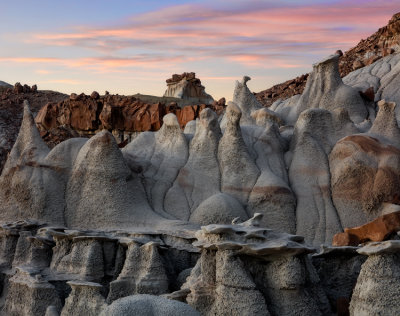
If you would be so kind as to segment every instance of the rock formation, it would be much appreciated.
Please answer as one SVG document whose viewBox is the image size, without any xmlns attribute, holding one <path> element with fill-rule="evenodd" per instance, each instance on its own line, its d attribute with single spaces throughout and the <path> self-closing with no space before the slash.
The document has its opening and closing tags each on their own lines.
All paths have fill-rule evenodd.
<svg viewBox="0 0 400 316">
<path fill-rule="evenodd" d="M 388 56 L 342 80 L 339 75 L 339 54 L 335 54 L 315 65 L 302 95 L 265 109 L 247 87 L 248 76 L 236 83 L 233 99 L 221 114 L 205 106 L 182 108 L 174 103 L 169 113 L 157 103 L 151 116 L 148 107 L 134 97 L 75 95 L 53 106 L 49 103 L 35 120 L 48 128 L 62 124 L 94 135 L 90 138 L 71 138 L 50 149 L 43 140 L 26 101 L 20 131 L 0 177 L 0 315 L 122 315 L 127 313 L 211 315 L 324 315 L 397 314 L 400 295 L 398 283 L 399 211 L 400 130 L 396 116 L 397 91 L 391 87 L 388 75 L 395 80 L 399 68 L 393 64 L 399 55 Z M 139 121 L 148 126 L 121 149 L 115 137 L 109 130 L 134 131 Z M 309 255 L 322 245 L 321 251 L 313 257 Z M 388 98 L 376 103 L 382 94 Z M 222 108 L 225 101 L 214 105 Z"/>
<path fill-rule="evenodd" d="M 359 253 L 368 255 L 368 258 L 362 266 L 352 297 L 350 305 L 350 315 L 377 315 L 381 314 L 392 315 L 397 315 L 400 311 L 400 307 L 397 301 L 400 294 L 400 276 L 399 257 L 400 241 L 385 241 L 385 242 L 368 245 L 358 250 Z"/>
<path fill-rule="evenodd" d="M 48 102 L 58 102 L 67 97 L 65 94 L 49 91 L 38 90 L 34 86 L 30 87 L 26 85 L 24 93 L 24 86 L 21 85 L 22 91 L 16 94 L 12 85 L 8 86 L 0 85 L 0 173 L 6 161 L 8 153 L 10 152 L 17 137 L 21 125 L 23 114 L 23 101 L 28 100 L 30 104 L 30 108 L 33 114 L 36 115 L 42 106 Z"/>
<path fill-rule="evenodd" d="M 386 26 L 381 28 L 375 33 L 366 39 L 361 40 L 357 45 L 344 53 L 340 52 L 339 71 L 341 77 L 345 77 L 356 70 L 363 69 L 368 66 L 383 58 L 399 51 L 400 23 L 400 13 L 396 13 L 391 19 Z M 308 74 L 292 79 L 255 94 L 257 98 L 263 105 L 268 107 L 278 100 L 281 102 L 294 96 L 302 94 L 306 85 Z M 369 82 L 363 81 L 364 85 Z"/>
<path fill-rule="evenodd" d="M 210 108 L 218 113 L 222 112 L 225 106 L 224 101 L 207 104 L 188 105 L 181 108 L 176 102 L 172 102 L 168 105 L 160 102 L 149 104 L 134 96 L 127 96 L 111 95 L 99 96 L 97 92 L 89 96 L 82 94 L 78 95 L 72 94 L 69 99 L 56 103 L 48 103 L 42 108 L 35 119 L 44 137 L 49 137 L 51 142 L 60 133 L 60 129 L 65 129 L 74 131 L 85 137 L 90 137 L 103 129 L 106 129 L 113 133 L 119 143 L 128 142 L 132 140 L 139 132 L 150 131 L 156 131 L 160 129 L 162 124 L 162 118 L 169 113 L 174 113 L 177 117 L 182 129 L 190 121 L 196 119 L 204 108 Z"/>
<path fill-rule="evenodd" d="M 167 89 L 164 94 L 164 97 L 172 97 L 180 99 L 188 99 L 194 102 L 198 102 L 208 104 L 212 103 L 215 100 L 205 92 L 205 87 L 201 85 L 201 81 L 196 76 L 194 72 L 186 73 L 180 74 L 175 74 L 170 78 L 166 80 L 167 85 Z"/>
</svg>

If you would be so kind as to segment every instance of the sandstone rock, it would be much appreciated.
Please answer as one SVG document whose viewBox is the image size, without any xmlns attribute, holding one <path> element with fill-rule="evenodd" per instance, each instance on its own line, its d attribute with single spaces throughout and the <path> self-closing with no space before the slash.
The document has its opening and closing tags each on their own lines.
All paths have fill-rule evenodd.
<svg viewBox="0 0 400 316">
<path fill-rule="evenodd" d="M 90 226 L 94 228 L 111 228 L 110 223 L 114 221 L 114 227 L 118 228 L 131 226 L 135 221 L 137 224 L 140 216 L 145 222 L 147 218 L 156 220 L 157 216 L 152 212 L 144 198 L 143 193 L 139 190 L 135 190 L 135 183 L 139 179 L 130 179 L 130 171 L 112 135 L 107 132 L 101 132 L 92 138 L 83 145 L 79 152 L 74 164 L 71 175 L 67 185 L 66 194 L 66 208 L 65 219 L 68 226 L 77 228 Z M 134 205 L 141 205 L 140 213 L 135 212 Z M 93 192 L 98 192 L 98 196 L 93 199 Z M 82 176 L 87 180 L 82 182 Z M 97 168 L 100 164 L 103 168 Z M 146 207 L 148 211 L 143 212 Z M 98 211 L 103 209 L 103 213 Z M 92 221 L 94 217 L 97 221 Z"/>
<path fill-rule="evenodd" d="M 108 295 L 107 301 L 112 302 L 120 298 L 136 294 L 146 294 L 159 295 L 167 292 L 169 283 L 164 266 L 155 244 L 153 243 L 148 243 L 140 247 L 136 242 L 131 242 L 128 246 L 124 267 L 116 280 L 110 283 L 110 291 Z"/>
<path fill-rule="evenodd" d="M 103 297 L 100 293 L 100 289 L 102 288 L 102 285 L 97 283 L 87 282 L 67 281 L 68 285 L 70 286 L 72 290 L 67 299 L 63 308 L 60 316 L 67 316 L 71 315 L 82 316 L 98 316 L 103 309 L 107 306 Z"/>
<path fill-rule="evenodd" d="M 188 159 L 184 167 L 180 171 L 172 187 L 168 192 L 165 199 L 165 203 L 167 206 L 167 211 L 171 214 L 180 219 L 189 220 L 189 218 L 194 211 L 204 201 L 216 194 L 220 193 L 220 186 L 221 178 L 217 156 L 219 142 L 222 135 L 218 124 L 217 115 L 209 109 L 204 109 L 200 115 L 200 119 L 196 127 L 196 131 L 189 147 Z M 209 220 L 213 217 L 211 212 Z M 202 222 L 205 218 L 201 219 L 197 219 Z"/>
<path fill-rule="evenodd" d="M 333 236 L 332 245 L 333 246 L 357 246 L 360 244 L 360 240 L 358 236 L 355 234 L 349 233 L 347 229 L 344 229 L 347 231 L 343 233 L 338 233 Z"/>
<path fill-rule="evenodd" d="M 24 315 L 41 316 L 45 314 L 48 306 L 56 306 L 59 311 L 61 307 L 61 302 L 57 294 L 55 287 L 46 281 L 41 279 L 39 274 L 37 278 L 36 276 L 31 274 L 28 270 L 19 269 L 17 273 L 10 280 L 10 287 L 7 295 L 5 309 L 6 313 L 11 316 Z"/>
<path fill-rule="evenodd" d="M 218 159 L 220 164 L 221 176 L 221 188 L 222 192 L 230 194 L 240 201 L 241 203 L 246 204 L 251 191 L 259 176 L 260 172 L 250 156 L 248 152 L 242 136 L 241 129 L 239 124 L 243 112 L 234 103 L 230 103 L 226 110 L 225 116 L 227 121 L 225 131 L 218 146 Z"/>
<path fill-rule="evenodd" d="M 205 92 L 205 88 L 201 84 L 200 79 L 196 78 L 195 73 L 191 72 L 192 73 L 184 73 L 180 75 L 174 74 L 171 78 L 166 80 L 168 87 L 164 94 L 164 97 L 173 97 L 183 99 L 191 99 L 196 100 L 201 103 L 211 104 L 214 101 L 212 97 Z"/>
<path fill-rule="evenodd" d="M 336 144 L 329 156 L 331 177 L 332 199 L 340 217 L 341 222 L 344 227 L 352 227 L 361 225 L 381 215 L 383 203 L 392 201 L 399 190 L 399 184 L 398 177 L 400 165 L 398 144 L 399 130 L 394 114 L 394 105 L 381 101 L 377 117 L 368 133 L 345 137 Z"/>
<path fill-rule="evenodd" d="M 345 233 L 355 236 L 362 242 L 371 241 L 376 241 L 374 242 L 382 241 L 390 235 L 400 230 L 400 212 L 395 212 L 389 214 L 383 215 L 374 220 L 373 221 L 358 227 L 350 228 L 345 228 Z"/>
<path fill-rule="evenodd" d="M 296 233 L 305 236 L 308 241 L 318 245 L 322 243 L 330 244 L 332 240 L 333 235 L 342 230 L 342 226 L 336 209 L 332 202 L 330 187 L 330 166 L 328 155 L 334 145 L 341 137 L 358 132 L 345 110 L 340 110 L 333 112 L 320 109 L 310 109 L 301 114 L 296 124 L 290 152 L 294 154 L 288 163 L 289 165 L 289 175 L 291 187 L 297 198 L 296 215 Z"/>
</svg>

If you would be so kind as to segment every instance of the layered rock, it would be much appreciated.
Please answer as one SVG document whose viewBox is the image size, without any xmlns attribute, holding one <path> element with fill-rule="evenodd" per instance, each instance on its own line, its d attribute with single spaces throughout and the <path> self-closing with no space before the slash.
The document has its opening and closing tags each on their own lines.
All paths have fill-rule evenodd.
<svg viewBox="0 0 400 316">
<path fill-rule="evenodd" d="M 399 51 L 400 22 L 399 21 L 400 14 L 396 13 L 391 19 L 386 26 L 382 27 L 375 33 L 366 39 L 361 40 L 357 45 L 344 53 L 340 53 L 339 68 L 340 76 L 345 77 L 349 74 L 362 71 L 370 65 L 383 58 Z M 308 74 L 292 79 L 255 94 L 257 98 L 263 105 L 268 107 L 276 102 L 292 98 L 293 96 L 302 94 L 306 85 Z M 375 67 L 382 70 L 386 67 Z M 363 82 L 365 85 L 368 81 Z M 367 85 L 366 89 L 370 87 Z"/>
<path fill-rule="evenodd" d="M 328 156 L 335 143 L 344 136 L 358 131 L 350 119 L 346 110 L 340 110 L 333 112 L 321 109 L 310 109 L 301 114 L 296 124 L 290 152 L 287 156 L 289 165 L 289 176 L 291 187 L 297 198 L 296 213 L 296 232 L 315 244 L 326 243 L 330 244 L 334 234 L 343 230 L 342 224 L 331 197 L 331 185 L 330 166 Z"/>
<path fill-rule="evenodd" d="M 170 78 L 166 80 L 167 85 L 167 89 L 164 94 L 164 97 L 173 97 L 181 99 L 189 99 L 198 102 L 208 104 L 212 103 L 214 101 L 212 97 L 205 92 L 205 87 L 201 85 L 201 81 L 196 76 L 194 72 L 184 73 L 180 75 L 175 74 Z"/>
<path fill-rule="evenodd" d="M 399 183 L 400 153 L 398 140 L 400 135 L 400 131 L 395 118 L 395 104 L 382 101 L 379 105 L 379 111 L 377 117 L 368 133 L 348 136 L 340 140 L 335 146 L 329 156 L 331 177 L 332 200 L 338 212 L 343 227 L 352 227 L 361 225 L 382 214 L 384 203 L 393 201 L 396 197 L 400 188 Z"/>
<path fill-rule="evenodd" d="M 202 255 L 183 288 L 187 290 L 186 301 L 204 315 L 293 315 L 297 313 L 319 315 L 324 307 L 316 302 L 325 300 L 323 292 L 319 292 L 322 297 L 313 297 L 308 294 L 311 289 L 305 289 L 306 281 L 310 272 L 304 265 L 305 254 L 312 250 L 301 243 L 303 239 L 298 236 L 277 233 L 258 227 L 261 217 L 259 213 L 255 217 L 241 224 L 233 225 L 215 225 L 203 226 L 201 231 L 196 234 L 198 241 L 194 244 L 202 248 Z M 259 260 L 252 260 L 253 256 Z"/>
<path fill-rule="evenodd" d="M 156 131 L 160 129 L 162 125 L 162 118 L 169 113 L 174 113 L 177 117 L 182 129 L 188 122 L 197 118 L 202 110 L 209 107 L 221 114 L 225 106 L 224 102 L 216 102 L 212 104 L 205 104 L 187 105 L 181 108 L 175 101 L 168 104 L 159 102 L 155 103 L 147 103 L 134 96 L 106 95 L 102 96 L 92 93 L 92 96 L 71 94 L 70 98 L 58 103 L 48 103 L 41 109 L 36 118 L 36 121 L 44 137 L 49 138 L 48 142 L 53 142 L 56 144 L 63 140 L 70 138 L 68 134 L 64 133 L 64 137 L 57 142 L 55 138 L 59 129 L 69 129 L 86 137 L 90 137 L 103 129 L 107 129 L 113 133 L 120 144 L 125 141 L 129 142 L 138 132 L 151 131 Z"/>
</svg>

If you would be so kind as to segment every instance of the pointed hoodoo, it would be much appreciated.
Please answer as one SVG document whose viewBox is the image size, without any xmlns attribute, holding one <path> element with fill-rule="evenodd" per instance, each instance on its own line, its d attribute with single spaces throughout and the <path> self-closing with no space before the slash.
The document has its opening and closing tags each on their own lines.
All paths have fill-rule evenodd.
<svg viewBox="0 0 400 316">
<path fill-rule="evenodd" d="M 307 84 L 303 93 L 296 104 L 285 119 L 290 124 L 294 124 L 301 113 L 307 109 L 316 108 L 320 108 L 332 111 L 333 110 L 342 107 L 348 111 L 351 119 L 354 123 L 361 123 L 368 117 L 368 111 L 358 91 L 350 86 L 344 84 L 340 76 L 338 65 L 339 61 L 340 55 L 336 53 L 313 65 L 313 70 L 307 80 Z"/>
<path fill-rule="evenodd" d="M 258 101 L 254 95 L 247 86 L 247 81 L 251 80 L 251 78 L 247 76 L 244 76 L 241 82 L 237 81 L 236 82 L 233 98 L 233 102 L 239 107 L 242 112 L 242 116 L 240 120 L 240 125 L 250 125 L 254 124 L 254 120 L 251 116 L 252 112 L 256 111 L 263 108 L 262 104 Z"/>
<path fill-rule="evenodd" d="M 3 170 L 0 180 L 0 187 L 8 189 L 6 190 L 0 190 L 0 219 L 13 221 L 31 218 L 54 224 L 63 225 L 63 192 L 57 191 L 56 186 L 49 179 L 56 171 L 44 160 L 49 151 L 49 149 L 42 139 L 36 126 L 27 101 L 24 101 L 24 115 L 19 134 Z"/>
<path fill-rule="evenodd" d="M 241 129 L 239 123 L 242 116 L 242 111 L 232 101 L 228 106 L 225 113 L 226 119 L 226 128 L 223 136 L 219 144 L 218 153 L 218 159 L 220 164 L 221 176 L 221 188 L 222 192 L 230 194 L 240 201 L 244 205 L 246 205 L 248 200 L 249 195 L 253 187 L 256 182 L 260 172 L 249 153 L 243 139 Z"/>
<path fill-rule="evenodd" d="M 376 118 L 371 128 L 368 133 L 380 137 L 382 137 L 392 145 L 400 148 L 400 129 L 397 122 L 395 112 L 396 106 L 396 102 L 386 102 L 384 99 L 378 102 L 379 111 Z"/>
<path fill-rule="evenodd" d="M 131 173 L 113 136 L 107 131 L 102 131 L 90 139 L 81 149 L 77 157 L 67 186 L 66 199 L 67 204 L 65 217 L 68 227 L 79 228 L 105 229 L 126 228 L 145 225 L 151 221 L 156 221 L 158 217 L 151 210 L 144 197 L 144 193 L 135 187 L 137 179 L 131 179 Z"/>
<path fill-rule="evenodd" d="M 26 99 L 24 102 L 24 111 L 23 118 L 18 136 L 16 141 L 11 151 L 6 163 L 4 167 L 4 172 L 9 168 L 17 165 L 18 164 L 23 164 L 29 161 L 38 161 L 46 156 L 50 150 L 49 149 L 42 139 L 34 121 L 34 119 L 29 107 L 29 103 Z"/>
<path fill-rule="evenodd" d="M 195 134 L 190 144 L 189 155 L 188 161 L 180 171 L 177 178 L 174 183 L 173 187 L 167 193 L 165 202 L 166 210 L 175 217 L 184 220 L 188 220 L 192 212 L 205 200 L 211 196 L 220 192 L 220 175 L 219 166 L 217 158 L 218 144 L 221 137 L 221 131 L 218 122 L 217 115 L 211 110 L 207 108 L 200 113 L 200 120 L 198 121 Z"/>
</svg>

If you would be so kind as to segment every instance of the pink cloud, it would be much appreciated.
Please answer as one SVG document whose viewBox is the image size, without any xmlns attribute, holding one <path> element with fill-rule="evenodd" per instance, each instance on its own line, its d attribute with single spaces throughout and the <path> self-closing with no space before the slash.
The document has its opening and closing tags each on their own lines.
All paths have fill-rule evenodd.
<svg viewBox="0 0 400 316">
<path fill-rule="evenodd" d="M 330 4 L 279 6 L 271 7 L 271 3 L 265 4 L 259 0 L 257 8 L 243 5 L 239 10 L 228 6 L 216 9 L 209 6 L 188 4 L 170 7 L 135 16 L 117 27 L 97 28 L 81 26 L 65 33 L 41 33 L 32 35 L 28 41 L 47 46 L 63 46 L 77 49 L 88 48 L 93 50 L 92 57 L 79 57 L 75 59 L 38 59 L 30 62 L 57 63 L 72 67 L 85 67 L 104 71 L 126 67 L 142 67 L 157 68 L 162 63 L 182 63 L 186 61 L 201 61 L 215 59 L 222 59 L 248 66 L 260 66 L 264 68 L 279 67 L 288 68 L 303 67 L 306 59 L 312 54 L 319 55 L 328 54 L 337 49 L 347 49 L 356 44 L 360 38 L 370 34 L 385 23 L 398 8 L 396 1 L 337 1 Z M 12 60 L 23 63 L 28 61 L 22 58 Z M 99 57 L 98 54 L 106 54 L 114 57 Z"/>
</svg>

